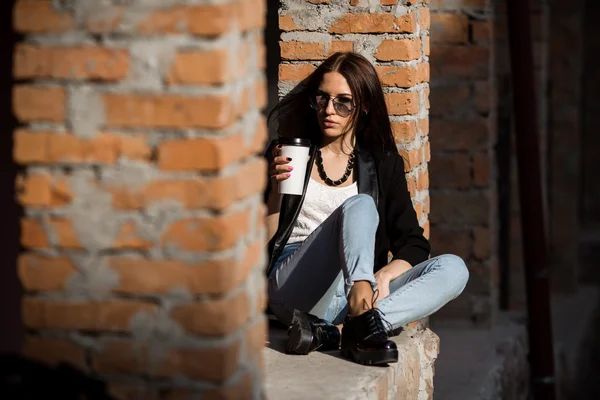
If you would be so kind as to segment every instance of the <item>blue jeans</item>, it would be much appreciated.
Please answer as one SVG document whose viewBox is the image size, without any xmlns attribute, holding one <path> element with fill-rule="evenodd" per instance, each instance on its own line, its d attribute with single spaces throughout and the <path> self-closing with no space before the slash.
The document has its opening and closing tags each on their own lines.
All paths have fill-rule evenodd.
<svg viewBox="0 0 600 400">
<path fill-rule="evenodd" d="M 336 324 L 342 323 L 348 309 L 347 296 L 355 281 L 369 281 L 375 290 L 377 283 L 373 273 L 374 261 L 375 235 L 379 220 L 377 209 L 372 198 L 364 194 L 358 194 L 348 199 L 339 207 L 303 242 L 288 244 L 276 262 L 268 280 L 269 300 L 272 311 L 283 324 L 290 324 L 293 309 L 305 311 Z M 466 265 L 460 257 L 453 255 L 442 255 L 420 263 L 404 273 L 390 283 L 390 296 L 377 301 L 377 307 L 385 314 L 385 318 L 396 328 L 430 315 L 461 293 L 466 285 L 469 275 Z"/>
</svg>

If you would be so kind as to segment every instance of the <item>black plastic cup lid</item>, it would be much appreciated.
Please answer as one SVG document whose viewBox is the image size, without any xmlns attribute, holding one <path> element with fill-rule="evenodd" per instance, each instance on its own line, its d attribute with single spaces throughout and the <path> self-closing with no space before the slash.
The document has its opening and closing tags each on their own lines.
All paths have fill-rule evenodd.
<svg viewBox="0 0 600 400">
<path fill-rule="evenodd" d="M 310 147 L 311 144 L 309 139 L 303 138 L 280 137 L 279 137 L 278 140 L 278 144 L 280 145 L 297 146 Z"/>
</svg>

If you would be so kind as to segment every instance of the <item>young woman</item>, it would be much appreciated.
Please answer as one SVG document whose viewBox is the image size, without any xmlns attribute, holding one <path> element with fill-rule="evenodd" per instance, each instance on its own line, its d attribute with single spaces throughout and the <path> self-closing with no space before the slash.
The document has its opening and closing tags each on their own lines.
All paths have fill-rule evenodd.
<svg viewBox="0 0 600 400">
<path fill-rule="evenodd" d="M 362 364 L 384 364 L 397 361 L 398 353 L 394 342 L 389 339 L 392 330 L 431 314 L 461 293 L 468 279 L 468 271 L 462 259 L 451 254 L 429 259 L 430 247 L 418 223 L 407 188 L 403 160 L 397 151 L 380 82 L 373 66 L 363 57 L 354 53 L 336 53 L 320 65 L 297 89 L 283 99 L 270 114 L 269 121 L 277 121 L 279 136 L 308 138 L 312 145 L 303 195 L 279 195 L 277 185 L 293 173 L 288 160 L 279 154 L 281 148 L 275 140 L 267 151 L 270 179 L 266 194 L 269 241 L 268 289 L 270 309 L 280 321 L 289 326 L 287 351 L 303 355 L 315 349 L 340 348 L 340 332 L 335 325 L 343 323 L 341 330 L 341 355 Z"/>
</svg>

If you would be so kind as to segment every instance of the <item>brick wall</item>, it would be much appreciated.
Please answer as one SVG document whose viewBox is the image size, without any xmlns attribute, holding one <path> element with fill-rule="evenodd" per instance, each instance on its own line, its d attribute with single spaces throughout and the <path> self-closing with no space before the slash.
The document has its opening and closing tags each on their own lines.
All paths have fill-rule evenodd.
<svg viewBox="0 0 600 400">
<path fill-rule="evenodd" d="M 261 351 L 264 341 L 264 211 L 261 201 L 265 164 L 257 154 L 262 150 L 266 136 L 261 110 L 266 102 L 262 37 L 265 1 L 243 0 L 207 4 L 187 1 L 71 2 L 20 0 L 14 9 L 14 28 L 24 37 L 15 50 L 13 111 L 21 126 L 14 132 L 14 158 L 23 168 L 17 182 L 18 200 L 25 209 L 21 224 L 23 249 L 17 268 L 26 293 L 22 301 L 22 317 L 28 331 L 23 354 L 53 364 L 64 360 L 109 381 L 111 391 L 120 398 L 183 398 L 189 392 L 202 392 L 203 398 L 240 398 L 261 393 Z"/>
<path fill-rule="evenodd" d="M 354 51 L 363 55 L 374 64 L 381 78 L 399 151 L 405 160 L 407 181 L 420 224 L 425 230 L 425 235 L 429 236 L 429 178 L 427 165 L 430 159 L 428 110 L 429 106 L 429 32 L 430 16 L 427 4 L 429 0 L 374 1 L 358 0 L 347 1 L 311 0 L 283 0 L 281 4 L 279 24 L 282 31 L 280 44 L 282 60 L 279 71 L 279 90 L 281 96 L 293 88 L 300 80 L 314 70 L 320 61 L 337 51 Z"/>
<path fill-rule="evenodd" d="M 490 3 L 484 0 L 433 0 L 431 6 L 431 127 L 432 159 L 431 163 L 432 229 L 432 246 L 434 254 L 454 253 L 464 258 L 472 274 L 464 293 L 439 312 L 433 319 L 469 319 L 480 325 L 489 325 L 493 319 L 493 312 L 496 306 L 497 268 L 496 242 L 497 228 L 495 165 L 494 155 L 495 131 L 494 127 L 496 86 L 492 68 L 494 39 L 493 11 Z"/>
</svg>

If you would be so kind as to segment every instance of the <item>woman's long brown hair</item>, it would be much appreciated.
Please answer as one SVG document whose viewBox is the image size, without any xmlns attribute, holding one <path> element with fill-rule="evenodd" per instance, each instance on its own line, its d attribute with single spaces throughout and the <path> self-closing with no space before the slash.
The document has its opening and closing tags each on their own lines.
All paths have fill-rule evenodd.
<svg viewBox="0 0 600 400">
<path fill-rule="evenodd" d="M 356 141 L 360 148 L 372 151 L 389 152 L 397 151 L 380 80 L 372 64 L 365 58 L 358 54 L 350 52 L 340 52 L 332 55 L 325 61 L 299 85 L 282 99 L 269 114 L 269 125 L 275 122 L 279 125 L 276 130 L 279 136 L 309 138 L 312 144 L 320 145 L 322 133 L 317 118 L 316 112 L 310 105 L 310 98 L 315 95 L 324 75 L 330 72 L 339 72 L 346 80 L 351 90 L 355 104 L 355 108 L 349 125 L 354 127 L 353 133 Z"/>
</svg>

